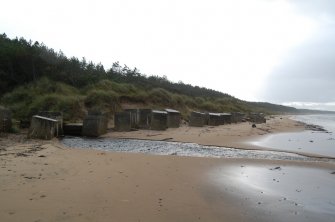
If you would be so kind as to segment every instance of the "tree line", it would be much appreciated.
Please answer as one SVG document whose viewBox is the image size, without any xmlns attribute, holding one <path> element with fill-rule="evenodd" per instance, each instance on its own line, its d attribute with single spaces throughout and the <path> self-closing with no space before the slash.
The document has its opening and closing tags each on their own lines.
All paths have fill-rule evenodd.
<svg viewBox="0 0 335 222">
<path fill-rule="evenodd" d="M 85 58 L 79 59 L 75 57 L 68 58 L 61 51 L 56 52 L 42 43 L 29 41 L 23 38 L 19 38 L 9 39 L 4 32 L 0 37 L 0 95 L 12 90 L 17 86 L 36 81 L 42 77 L 46 77 L 52 80 L 66 83 L 77 88 L 81 88 L 93 83 L 106 79 L 119 83 L 126 83 L 133 84 L 144 89 L 162 88 L 171 92 L 191 96 L 200 97 L 223 98 L 221 97 L 232 98 L 230 95 L 214 90 L 182 83 L 183 82 L 174 83 L 170 81 L 164 76 L 163 77 L 155 75 L 149 76 L 141 73 L 137 68 L 131 69 L 126 65 L 120 65 L 119 62 L 114 62 L 111 68 L 110 67 L 107 71 L 101 63 L 95 64 L 92 62 L 87 62 Z"/>
</svg>

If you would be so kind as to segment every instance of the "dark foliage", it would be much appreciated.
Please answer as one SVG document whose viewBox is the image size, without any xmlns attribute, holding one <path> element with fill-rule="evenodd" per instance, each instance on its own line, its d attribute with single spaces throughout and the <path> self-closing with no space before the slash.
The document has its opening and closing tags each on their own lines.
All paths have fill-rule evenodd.
<svg viewBox="0 0 335 222">
<path fill-rule="evenodd" d="M 0 100 L 11 107 L 19 113 L 24 107 L 32 109 L 18 116 L 26 116 L 40 108 L 60 109 L 64 111 L 68 109 L 69 104 L 75 104 L 72 109 L 82 110 L 88 107 L 104 107 L 114 110 L 118 108 L 110 103 L 115 103 L 119 105 L 123 102 L 137 102 L 149 105 L 153 107 L 171 107 L 182 110 L 186 113 L 189 109 L 196 109 L 202 111 L 228 112 L 232 111 L 276 113 L 298 112 L 294 108 L 265 103 L 254 103 L 242 101 L 222 92 L 182 83 L 173 83 L 165 77 L 155 76 L 148 76 L 141 74 L 137 68 L 129 69 L 126 65 L 122 66 L 116 61 L 107 72 L 102 65 L 91 62 L 87 62 L 85 58 L 79 59 L 74 57 L 68 58 L 61 52 L 56 52 L 42 43 L 29 41 L 22 38 L 9 39 L 4 33 L 0 37 Z"/>
<path fill-rule="evenodd" d="M 47 48 L 45 45 L 38 42 L 33 43 L 22 38 L 16 38 L 12 40 L 8 38 L 5 33 L 0 36 L 0 93 L 2 94 L 10 91 L 16 87 L 31 82 L 36 81 L 44 76 L 56 81 L 60 81 L 76 87 L 81 87 L 93 82 L 98 82 L 101 78 L 105 78 L 106 76 L 105 70 L 101 64 L 96 65 L 91 62 L 87 63 L 84 58 L 80 61 L 74 57 L 69 59 L 60 52 L 56 52 L 52 49 Z"/>
<path fill-rule="evenodd" d="M 172 83 L 166 77 L 152 76 L 147 77 L 146 75 L 140 73 L 137 68 L 129 69 L 126 65 L 122 67 L 118 62 L 114 63 L 112 68 L 106 72 L 104 68 L 100 63 L 96 65 L 91 62 L 87 62 L 84 57 L 82 60 L 73 57 L 68 59 L 62 52 L 56 52 L 52 49 L 46 47 L 43 43 L 28 41 L 22 38 L 9 39 L 5 33 L 0 36 L 0 73 L 1 81 L 0 93 L 8 92 L 17 86 L 35 81 L 44 76 L 56 81 L 60 81 L 78 88 L 100 81 L 102 79 L 108 79 L 120 83 L 130 83 L 147 90 L 155 88 L 162 88 L 170 92 L 193 96 L 213 97 L 217 98 L 222 97 L 232 97 L 228 95 L 214 90 L 209 89 L 182 83 Z"/>
</svg>

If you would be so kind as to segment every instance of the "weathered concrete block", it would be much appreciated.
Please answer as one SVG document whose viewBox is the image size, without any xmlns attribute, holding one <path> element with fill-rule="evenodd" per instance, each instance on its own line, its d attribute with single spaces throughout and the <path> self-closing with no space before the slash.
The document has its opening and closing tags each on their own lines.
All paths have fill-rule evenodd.
<svg viewBox="0 0 335 222">
<path fill-rule="evenodd" d="M 229 113 L 221 113 L 221 118 L 222 124 L 231 124 L 232 122 L 232 115 Z"/>
<path fill-rule="evenodd" d="M 231 113 L 232 115 L 232 121 L 233 123 L 237 123 L 242 122 L 242 120 L 245 116 L 246 115 L 240 112 L 235 112 Z"/>
<path fill-rule="evenodd" d="M 163 111 L 153 110 L 151 114 L 151 120 L 150 129 L 155 130 L 166 130 L 167 128 L 167 120 L 168 116 L 167 112 Z"/>
<path fill-rule="evenodd" d="M 135 129 L 139 128 L 139 109 L 126 109 L 125 111 L 130 113 L 130 122 L 131 128 Z"/>
<path fill-rule="evenodd" d="M 99 110 L 89 110 L 88 112 L 88 116 L 101 116 L 102 120 L 103 120 L 102 123 L 103 125 L 101 127 L 103 130 L 104 131 L 103 134 L 106 133 L 108 128 L 109 114 L 108 112 L 104 112 Z"/>
<path fill-rule="evenodd" d="M 222 116 L 218 113 L 208 113 L 208 125 L 211 126 L 216 126 L 220 125 L 221 117 Z"/>
<path fill-rule="evenodd" d="M 206 117 L 205 113 L 197 112 L 193 112 L 195 111 L 191 112 L 189 120 L 190 120 L 189 125 L 189 126 L 202 127 L 203 127 L 205 123 Z"/>
<path fill-rule="evenodd" d="M 58 129 L 57 124 L 58 126 L 58 122 L 57 120 L 41 116 L 36 115 L 32 117 L 32 118 L 30 126 L 28 133 L 28 138 L 41 139 L 49 140 L 59 135 Z"/>
<path fill-rule="evenodd" d="M 171 109 L 165 109 L 165 110 L 167 113 L 168 114 L 167 119 L 167 124 L 168 128 L 178 128 L 180 125 L 181 119 L 181 115 L 179 111 Z"/>
<path fill-rule="evenodd" d="M 38 114 L 38 116 L 41 116 L 57 120 L 58 121 L 57 124 L 56 128 L 57 126 L 58 135 L 62 135 L 64 134 L 63 129 L 63 116 L 62 112 L 43 111 L 40 111 Z"/>
<path fill-rule="evenodd" d="M 150 109 L 139 109 L 139 112 L 138 127 L 142 129 L 148 129 L 150 128 L 151 120 L 151 114 L 152 110 Z"/>
<path fill-rule="evenodd" d="M 11 115 L 11 111 L 2 107 L 0 107 L 0 132 L 10 132 L 12 125 Z"/>
<path fill-rule="evenodd" d="M 107 132 L 108 120 L 106 116 L 107 115 L 101 114 L 103 115 L 96 114 L 98 115 L 90 115 L 86 116 L 83 122 L 82 133 L 83 136 L 92 137 L 97 137 Z"/>
<path fill-rule="evenodd" d="M 114 119 L 115 125 L 115 130 L 118 131 L 130 131 L 132 127 L 131 124 L 131 113 L 126 111 L 125 112 L 121 112 L 115 113 Z"/>
</svg>

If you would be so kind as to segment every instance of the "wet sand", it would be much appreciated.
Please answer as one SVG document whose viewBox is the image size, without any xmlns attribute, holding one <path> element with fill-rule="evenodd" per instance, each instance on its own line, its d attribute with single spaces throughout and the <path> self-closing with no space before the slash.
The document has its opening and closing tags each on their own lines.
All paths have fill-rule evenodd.
<svg viewBox="0 0 335 222">
<path fill-rule="evenodd" d="M 335 184 L 335 162 L 294 161 L 185 157 L 171 155 L 163 156 L 129 153 L 107 152 L 92 150 L 66 148 L 57 140 L 49 141 L 27 140 L 21 135 L 11 135 L 7 137 L 0 137 L 0 221 L 150 221 L 333 221 L 335 217 L 334 193 L 332 189 Z M 279 125 L 285 122 L 287 129 L 302 130 L 302 126 L 292 121 L 287 121 L 275 118 L 273 124 L 267 123 L 270 131 L 285 129 Z M 238 140 L 241 134 L 231 130 L 240 125 L 231 125 L 230 130 L 222 128 L 232 134 L 231 142 Z M 267 134 L 266 130 L 257 129 L 247 134 L 245 138 L 254 137 L 263 132 Z M 142 135 L 146 137 L 166 137 L 157 131 Z M 218 134 L 204 131 L 199 137 L 209 134 L 213 138 Z M 189 130 L 194 134 L 206 129 L 194 128 Z M 245 130 L 249 132 L 251 127 Z"/>
<path fill-rule="evenodd" d="M 230 197 L 245 210 L 243 214 L 247 216 L 249 221 L 334 221 L 335 217 L 335 193 L 332 191 L 335 184 L 334 165 L 324 166 L 318 163 L 284 162 L 286 161 L 274 162 L 260 161 L 251 163 L 239 164 L 233 163 L 228 165 L 217 166 L 209 175 L 209 180 L 213 182 L 213 190 L 220 190 Z"/>
<path fill-rule="evenodd" d="M 7 147 L 6 155 L 1 155 L 0 178 L 0 218 L 4 221 L 270 221 L 316 221 L 330 221 L 335 217 L 334 213 L 311 210 L 307 207 L 311 204 L 309 199 L 294 200 L 294 196 L 284 190 L 274 195 L 268 189 L 276 188 L 265 181 L 279 180 L 279 184 L 301 190 L 301 194 L 305 194 L 310 191 L 311 184 L 318 187 L 324 193 L 318 197 L 335 213 L 333 202 L 327 203 L 328 199 L 322 199 L 326 193 L 333 195 L 332 188 L 335 183 L 335 175 L 331 174 L 335 169 L 334 163 L 310 162 L 306 163 L 282 161 L 185 157 L 173 156 L 159 156 L 138 154 L 103 152 L 91 150 L 67 149 L 56 141 L 51 143 L 41 144 L 37 142 L 17 146 Z M 283 169 L 279 172 L 291 175 L 287 181 L 280 175 L 273 175 L 278 172 L 269 170 L 278 166 Z M 298 184 L 292 183 L 291 178 L 295 178 L 299 181 L 299 175 L 303 175 L 304 181 Z M 260 183 L 254 185 L 249 182 L 255 182 L 255 176 L 263 178 L 264 184 Z M 250 181 L 240 181 L 242 171 L 246 177 L 250 176 Z M 287 197 L 287 201 L 279 201 Z M 309 169 L 318 169 L 313 172 Z"/>
</svg>

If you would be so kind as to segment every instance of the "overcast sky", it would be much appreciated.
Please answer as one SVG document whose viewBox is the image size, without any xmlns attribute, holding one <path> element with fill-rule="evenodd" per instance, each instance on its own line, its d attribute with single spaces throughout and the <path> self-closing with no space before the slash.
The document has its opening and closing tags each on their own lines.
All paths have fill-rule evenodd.
<svg viewBox="0 0 335 222">
<path fill-rule="evenodd" d="M 144 74 L 166 76 L 174 82 L 180 81 L 213 89 L 230 94 L 238 98 L 251 101 L 265 101 L 305 108 L 309 108 L 335 110 L 335 0 L 189 0 L 60 0 L 56 1 L 40 0 L 0 0 L 0 33 L 6 33 L 11 39 L 17 36 L 41 42 L 56 50 L 62 50 L 67 57 L 75 56 L 79 58 L 83 57 L 96 63 L 101 62 L 107 70 L 116 60 L 132 68 L 136 67 Z"/>
</svg>

